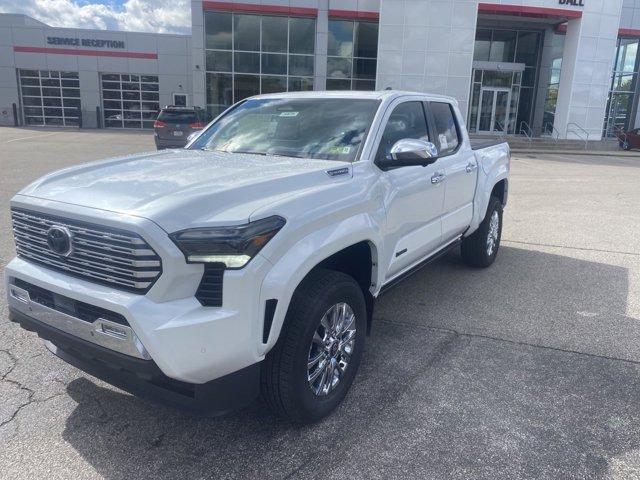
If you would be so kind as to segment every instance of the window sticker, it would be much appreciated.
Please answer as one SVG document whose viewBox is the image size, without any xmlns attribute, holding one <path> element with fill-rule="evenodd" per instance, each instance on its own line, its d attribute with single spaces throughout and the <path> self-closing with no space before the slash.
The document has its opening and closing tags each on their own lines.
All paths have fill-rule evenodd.
<svg viewBox="0 0 640 480">
<path fill-rule="evenodd" d="M 351 151 L 351 147 L 349 146 L 335 146 L 330 148 L 330 154 L 348 155 Z"/>
<path fill-rule="evenodd" d="M 281 112 L 279 116 L 282 117 L 296 117 L 299 113 L 300 112 L 286 111 L 285 112 Z"/>
</svg>

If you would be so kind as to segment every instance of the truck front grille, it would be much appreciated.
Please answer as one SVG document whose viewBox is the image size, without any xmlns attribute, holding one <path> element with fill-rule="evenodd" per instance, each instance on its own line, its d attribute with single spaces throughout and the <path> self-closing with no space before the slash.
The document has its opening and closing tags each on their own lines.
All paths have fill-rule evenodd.
<svg viewBox="0 0 640 480">
<path fill-rule="evenodd" d="M 155 283 L 162 271 L 161 259 L 153 249 L 137 234 L 130 232 L 20 209 L 11 209 L 13 229 L 17 253 L 20 258 L 93 282 L 136 293 L 145 293 Z M 57 227 L 69 233 L 71 246 L 70 253 L 62 254 L 56 252 L 50 245 L 48 236 L 52 227 Z"/>
</svg>

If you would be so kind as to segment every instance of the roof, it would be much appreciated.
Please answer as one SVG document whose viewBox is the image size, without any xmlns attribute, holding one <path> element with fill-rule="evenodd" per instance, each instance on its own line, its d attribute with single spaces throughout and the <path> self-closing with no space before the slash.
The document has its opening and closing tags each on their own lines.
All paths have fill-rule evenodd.
<svg viewBox="0 0 640 480">
<path fill-rule="evenodd" d="M 286 92 L 258 95 L 250 98 L 339 98 L 366 99 L 387 100 L 398 97 L 420 95 L 435 99 L 440 99 L 456 103 L 452 97 L 422 92 L 415 92 L 395 90 L 361 91 L 339 90 L 334 91 L 315 91 L 293 92 Z"/>
</svg>

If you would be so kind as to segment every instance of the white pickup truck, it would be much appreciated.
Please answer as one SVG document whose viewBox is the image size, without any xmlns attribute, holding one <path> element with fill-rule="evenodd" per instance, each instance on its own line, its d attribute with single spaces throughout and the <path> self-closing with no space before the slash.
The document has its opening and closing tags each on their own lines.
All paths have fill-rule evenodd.
<svg viewBox="0 0 640 480">
<path fill-rule="evenodd" d="M 284 93 L 251 97 L 225 111 L 183 149 L 139 154 L 80 165 L 45 176 L 19 192 L 10 202 L 17 255 L 5 269 L 11 319 L 46 340 L 46 346 L 60 357 L 86 371 L 130 391 L 160 397 L 172 403 L 219 412 L 239 408 L 260 394 L 274 411 L 302 423 L 318 420 L 333 410 L 345 396 L 359 368 L 376 297 L 410 274 L 458 245 L 467 265 L 486 268 L 495 260 L 500 242 L 503 208 L 507 202 L 510 150 L 505 142 L 473 150 L 455 99 L 440 96 L 393 91 Z"/>
</svg>

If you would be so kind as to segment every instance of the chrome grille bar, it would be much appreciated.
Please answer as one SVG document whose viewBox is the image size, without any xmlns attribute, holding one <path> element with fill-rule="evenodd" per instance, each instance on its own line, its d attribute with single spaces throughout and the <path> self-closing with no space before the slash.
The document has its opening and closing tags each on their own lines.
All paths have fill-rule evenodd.
<svg viewBox="0 0 640 480">
<path fill-rule="evenodd" d="M 20 209 L 12 209 L 13 230 L 18 257 L 91 281 L 138 293 L 145 293 L 162 273 L 161 259 L 153 249 L 137 234 L 101 226 Z M 63 226 L 71 232 L 73 249 L 71 255 L 63 256 L 51 251 L 47 242 L 47 232 L 53 226 Z"/>
</svg>

